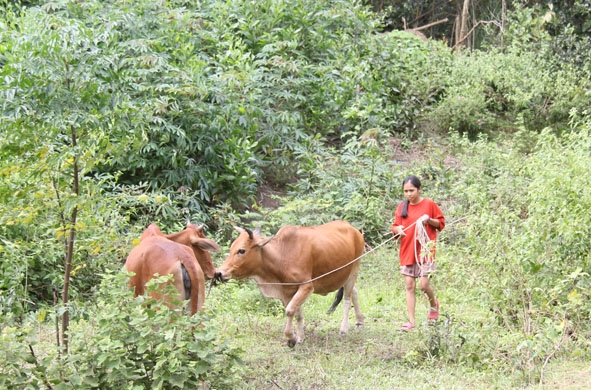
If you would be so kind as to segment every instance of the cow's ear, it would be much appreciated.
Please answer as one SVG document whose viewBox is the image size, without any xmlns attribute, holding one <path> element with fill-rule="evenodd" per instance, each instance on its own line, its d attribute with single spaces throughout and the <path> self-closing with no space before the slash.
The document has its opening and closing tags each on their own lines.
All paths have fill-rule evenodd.
<svg viewBox="0 0 591 390">
<path fill-rule="evenodd" d="M 268 238 L 263 240 L 256 245 L 260 248 L 268 244 L 275 236 L 272 236 Z"/>
<path fill-rule="evenodd" d="M 202 249 L 202 250 L 211 251 L 219 251 L 220 249 L 218 245 L 213 240 L 205 238 L 197 238 L 199 239 L 191 240 L 191 244 L 196 246 Z"/>
</svg>

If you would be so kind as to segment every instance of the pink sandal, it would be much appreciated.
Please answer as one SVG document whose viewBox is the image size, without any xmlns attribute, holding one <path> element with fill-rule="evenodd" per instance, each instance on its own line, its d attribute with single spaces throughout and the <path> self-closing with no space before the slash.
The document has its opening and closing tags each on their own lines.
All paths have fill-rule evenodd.
<svg viewBox="0 0 591 390">
<path fill-rule="evenodd" d="M 407 332 L 413 329 L 416 326 L 412 323 L 410 322 L 406 322 L 408 323 L 403 324 L 399 330 L 405 332 Z"/>
<path fill-rule="evenodd" d="M 429 310 L 428 315 L 428 320 L 437 320 L 438 318 L 440 305 L 438 300 L 436 300 L 436 307 L 434 308 L 431 307 Z"/>
</svg>

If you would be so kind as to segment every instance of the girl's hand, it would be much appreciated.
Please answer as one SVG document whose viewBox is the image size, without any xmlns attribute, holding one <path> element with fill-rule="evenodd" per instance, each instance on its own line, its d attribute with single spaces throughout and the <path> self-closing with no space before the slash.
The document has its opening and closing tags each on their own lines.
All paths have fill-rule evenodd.
<svg viewBox="0 0 591 390">
<path fill-rule="evenodd" d="M 418 219 L 418 222 L 420 222 L 424 224 L 427 224 L 430 219 L 431 219 L 429 215 L 427 214 L 426 214 L 422 216 Z"/>
<path fill-rule="evenodd" d="M 391 230 L 394 235 L 398 235 L 401 237 L 406 236 L 406 234 L 404 231 L 404 226 L 402 225 L 397 225 L 399 226 L 392 225 L 392 226 Z"/>
</svg>

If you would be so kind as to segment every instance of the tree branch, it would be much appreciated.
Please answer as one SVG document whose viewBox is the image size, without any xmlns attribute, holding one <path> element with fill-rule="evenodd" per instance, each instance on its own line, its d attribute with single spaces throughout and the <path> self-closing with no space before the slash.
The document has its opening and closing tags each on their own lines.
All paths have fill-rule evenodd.
<svg viewBox="0 0 591 390">
<path fill-rule="evenodd" d="M 455 49 L 465 41 L 473 32 L 479 25 L 493 24 L 502 29 L 502 25 L 497 21 L 486 21 L 482 20 L 472 27 L 472 29 L 453 46 L 453 49 Z"/>
</svg>

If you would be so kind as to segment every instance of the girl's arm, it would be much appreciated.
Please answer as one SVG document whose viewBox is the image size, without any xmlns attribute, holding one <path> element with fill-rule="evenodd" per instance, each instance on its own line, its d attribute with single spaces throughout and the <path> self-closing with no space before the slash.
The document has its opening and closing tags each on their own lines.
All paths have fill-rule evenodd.
<svg viewBox="0 0 591 390">
<path fill-rule="evenodd" d="M 428 224 L 437 229 L 439 229 L 441 225 L 439 220 L 438 219 L 434 219 L 427 216 L 428 218 L 426 222 Z"/>
</svg>

